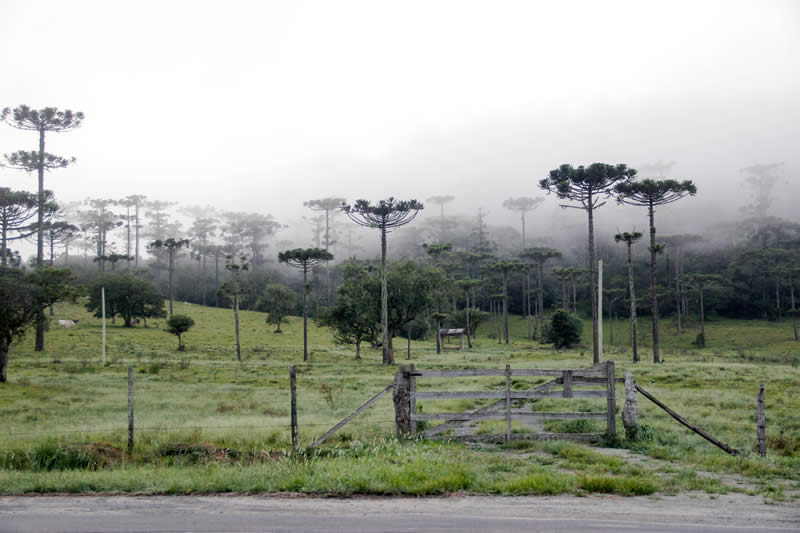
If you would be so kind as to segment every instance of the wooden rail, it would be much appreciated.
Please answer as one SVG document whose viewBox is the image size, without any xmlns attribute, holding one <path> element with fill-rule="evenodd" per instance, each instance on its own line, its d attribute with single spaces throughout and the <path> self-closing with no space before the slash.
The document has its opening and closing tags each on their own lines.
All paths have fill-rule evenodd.
<svg viewBox="0 0 800 533">
<path fill-rule="evenodd" d="M 394 384 L 390 384 L 359 407 L 352 413 L 335 425 L 311 444 L 308 448 L 312 448 L 320 445 L 345 425 L 362 412 L 368 408 L 379 399 L 394 388 Z"/>
<path fill-rule="evenodd" d="M 506 397 L 506 391 L 424 391 L 422 392 L 413 392 L 412 397 L 417 399 L 497 399 Z M 515 400 L 539 398 L 606 398 L 606 391 L 571 391 L 567 397 L 562 391 L 539 392 L 537 391 L 516 391 L 512 390 L 509 394 L 511 400 Z"/>
<path fill-rule="evenodd" d="M 526 411 L 510 410 L 511 417 L 515 420 L 534 419 L 603 419 L 607 418 L 607 412 L 546 412 Z M 507 416 L 506 412 L 496 413 L 435 413 L 415 414 L 412 419 L 421 421 L 440 420 L 444 419 L 449 420 L 505 420 Z"/>
<path fill-rule="evenodd" d="M 712 436 L 699 428 L 693 425 L 686 420 L 639 386 L 635 385 L 636 390 L 665 411 L 676 420 L 686 427 L 722 449 L 732 455 L 740 455 L 740 452 L 730 447 L 726 444 L 716 439 Z"/>
<path fill-rule="evenodd" d="M 408 412 L 409 433 L 413 435 L 417 421 L 446 420 L 444 424 L 424 432 L 424 436 L 429 437 L 468 422 L 479 420 L 506 420 L 506 442 L 512 439 L 511 420 L 557 420 L 606 419 L 609 433 L 615 433 L 616 427 L 614 418 L 616 409 L 615 390 L 616 382 L 625 380 L 615 378 L 613 360 L 589 368 L 570 370 L 544 369 L 512 369 L 509 364 L 503 369 L 417 370 L 413 368 L 399 371 L 398 376 L 403 372 L 408 376 L 408 406 L 401 409 Z M 606 399 L 607 409 L 603 412 L 542 412 L 513 410 L 510 405 L 515 401 L 542 398 L 585 398 Z M 467 377 L 504 377 L 506 387 L 501 390 L 469 391 L 416 391 L 416 380 L 420 378 L 462 378 Z M 479 409 L 461 413 L 416 413 L 416 400 L 435 400 L 472 399 L 492 399 L 496 401 Z M 511 376 L 518 377 L 554 377 L 551 381 L 523 391 L 511 390 Z M 581 390 L 577 388 L 587 386 L 604 386 L 605 390 Z M 564 438 L 562 433 L 557 437 L 542 437 L 549 434 L 527 435 L 531 438 Z M 562 390 L 554 390 L 557 385 L 562 385 Z M 482 436 L 487 439 L 498 437 Z"/>
</svg>

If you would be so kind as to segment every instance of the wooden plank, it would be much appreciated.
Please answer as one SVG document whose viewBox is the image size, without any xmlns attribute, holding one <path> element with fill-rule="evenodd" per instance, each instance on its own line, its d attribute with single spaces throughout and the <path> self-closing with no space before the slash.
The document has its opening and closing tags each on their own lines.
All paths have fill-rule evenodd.
<svg viewBox="0 0 800 533">
<path fill-rule="evenodd" d="M 297 402 L 296 389 L 296 365 L 290 365 L 290 389 L 291 411 L 291 440 L 293 448 L 297 448 L 298 438 Z"/>
<path fill-rule="evenodd" d="M 693 425 L 686 420 L 639 386 L 636 384 L 636 390 L 642 394 L 648 399 L 664 410 L 680 423 L 722 449 L 732 455 L 740 455 L 740 452 L 717 440 L 709 434 Z"/>
<path fill-rule="evenodd" d="M 625 374 L 625 402 L 622 414 L 623 425 L 626 431 L 635 427 L 638 423 L 638 410 L 637 393 L 635 387 L 635 382 L 631 372 L 627 371 Z"/>
<path fill-rule="evenodd" d="M 603 419 L 607 417 L 607 412 L 524 412 L 511 410 L 510 413 L 511 418 L 516 420 L 533 419 Z M 508 414 L 504 411 L 502 412 L 462 413 L 436 413 L 414 414 L 412 419 L 416 421 L 421 420 L 429 421 L 432 420 L 459 420 L 463 421 L 482 420 L 505 420 Z"/>
<path fill-rule="evenodd" d="M 761 383 L 757 399 L 757 448 L 759 456 L 766 457 L 766 427 L 765 404 L 765 391 L 764 384 Z"/>
<path fill-rule="evenodd" d="M 505 391 L 422 391 L 413 393 L 413 398 L 421 400 L 426 399 L 505 399 L 506 394 Z M 512 390 L 510 393 L 512 400 L 547 398 L 563 398 L 563 392 L 558 390 L 546 392 L 532 391 L 516 391 Z M 573 390 L 571 398 L 606 398 L 606 391 L 594 390 Z"/>
<path fill-rule="evenodd" d="M 416 405 L 415 394 L 416 388 L 415 365 L 411 363 L 410 367 L 409 380 L 409 401 L 410 405 L 409 412 L 413 415 L 416 411 Z M 414 436 L 416 432 L 416 424 L 412 422 L 409 426 L 409 435 Z"/>
<path fill-rule="evenodd" d="M 426 430 L 422 435 L 427 438 L 433 437 L 444 432 L 464 425 L 470 421 L 450 417 L 447 422 L 440 424 L 433 428 Z M 555 379 L 532 387 L 522 392 L 552 392 L 557 383 Z M 484 406 L 467 412 L 474 413 L 490 412 L 501 408 L 504 404 L 504 399 L 499 399 Z M 582 375 L 593 378 L 598 377 L 598 371 L 605 369 L 605 362 L 600 364 L 578 370 Z M 575 384 L 575 372 L 573 372 L 573 384 Z M 605 395 L 605 391 L 600 391 L 601 395 Z M 606 381 L 603 377 L 601 384 Z M 588 374 L 594 374 L 594 376 L 588 376 Z M 420 372 L 415 374 L 419 376 Z"/>
<path fill-rule="evenodd" d="M 419 371 L 415 373 L 415 377 L 436 378 L 459 377 L 505 377 L 505 370 L 489 369 L 462 369 L 460 370 L 429 370 Z"/>
<path fill-rule="evenodd" d="M 531 440 L 540 441 L 567 440 L 581 442 L 598 442 L 603 440 L 603 434 L 561 433 L 512 433 L 511 440 Z M 505 435 L 487 434 L 479 435 L 465 435 L 442 437 L 437 438 L 446 438 L 456 440 L 475 442 L 499 442 L 504 440 Z"/>
<path fill-rule="evenodd" d="M 506 442 L 510 442 L 511 438 L 511 422 L 512 418 L 511 411 L 511 367 L 507 363 L 505 370 L 506 374 L 505 405 L 506 433 Z"/>
<path fill-rule="evenodd" d="M 554 390 L 549 392 L 527 391 L 511 391 L 512 399 L 525 399 L 548 398 L 563 398 L 563 391 L 559 390 Z M 595 390 L 573 390 L 570 397 L 575 398 L 605 398 L 607 393 L 605 391 Z"/>
<path fill-rule="evenodd" d="M 359 414 L 367 409 L 379 399 L 394 388 L 394 384 L 391 384 L 379 392 L 359 407 L 352 413 L 342 420 L 313 442 L 309 447 L 310 448 L 318 446 L 324 442 L 335 433 Z"/>
<path fill-rule="evenodd" d="M 134 371 L 133 367 L 128 367 L 128 454 L 132 456 L 134 449 Z"/>
<path fill-rule="evenodd" d="M 607 377 L 578 377 L 577 378 L 573 370 L 573 378 L 572 380 L 573 386 L 578 385 L 588 386 L 591 385 L 601 386 L 605 386 L 607 382 Z M 618 378 L 614 380 L 619 383 L 624 383 L 624 378 Z M 556 379 L 559 384 L 563 384 L 563 379 L 564 378 L 560 377 Z"/>
<path fill-rule="evenodd" d="M 423 437 L 429 438 L 451 429 L 462 425 L 467 421 L 451 418 L 448 421 L 424 432 Z M 500 409 L 504 404 L 504 400 L 497 400 L 477 409 L 466 412 L 470 414 L 488 412 L 494 411 Z M 522 392 L 550 391 L 556 386 L 555 379 L 531 388 Z"/>
<path fill-rule="evenodd" d="M 505 370 L 501 369 L 457 369 L 455 370 L 421 370 L 414 373 L 414 377 L 433 378 L 464 377 L 505 377 Z M 545 377 L 553 377 L 562 378 L 563 370 L 553 369 L 513 369 L 511 374 L 515 377 L 534 377 L 538 376 Z M 604 370 L 586 369 L 573 370 L 573 378 L 587 378 L 587 384 L 594 383 L 601 384 L 605 383 L 605 375 Z M 600 378 L 597 382 L 592 378 Z"/>
<path fill-rule="evenodd" d="M 426 391 L 422 392 L 415 392 L 412 397 L 418 399 L 490 399 L 505 398 L 506 395 L 505 391 Z"/>
<path fill-rule="evenodd" d="M 615 365 L 614 361 L 606 361 L 607 394 L 607 418 L 608 434 L 613 437 L 616 433 L 616 424 L 615 420 L 616 411 L 615 388 Z"/>
<path fill-rule="evenodd" d="M 561 378 L 563 374 L 563 370 L 555 369 L 514 369 L 512 374 L 516 377 L 545 376 L 553 376 L 559 378 Z M 604 375 L 602 370 L 573 370 L 573 377 L 584 377 L 588 378 L 593 377 L 603 377 Z"/>
<path fill-rule="evenodd" d="M 562 396 L 565 398 L 572 398 L 572 370 L 564 370 L 562 378 L 563 386 Z"/>
</svg>

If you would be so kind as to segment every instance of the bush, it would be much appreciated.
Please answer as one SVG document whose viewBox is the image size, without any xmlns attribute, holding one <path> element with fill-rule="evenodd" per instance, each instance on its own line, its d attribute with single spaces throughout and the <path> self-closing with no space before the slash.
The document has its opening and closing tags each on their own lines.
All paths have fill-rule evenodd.
<svg viewBox="0 0 800 533">
<path fill-rule="evenodd" d="M 543 334 L 543 338 L 546 343 L 552 343 L 556 349 L 567 348 L 580 342 L 583 328 L 583 322 L 576 316 L 568 313 L 562 309 L 558 309 L 552 314 L 550 323 L 546 325 Z"/>
<path fill-rule="evenodd" d="M 177 336 L 179 341 L 178 351 L 184 351 L 185 348 L 182 342 L 181 336 L 196 324 L 190 316 L 175 314 L 167 320 L 167 331 L 172 334 Z"/>
</svg>

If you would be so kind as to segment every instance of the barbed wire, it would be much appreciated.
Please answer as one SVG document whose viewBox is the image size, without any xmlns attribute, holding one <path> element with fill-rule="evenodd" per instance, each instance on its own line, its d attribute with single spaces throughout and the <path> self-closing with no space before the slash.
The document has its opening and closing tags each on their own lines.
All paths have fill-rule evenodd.
<svg viewBox="0 0 800 533">
<path fill-rule="evenodd" d="M 207 430 L 250 429 L 281 428 L 291 430 L 290 424 L 273 424 L 271 425 L 220 426 L 196 426 L 174 427 L 135 427 L 133 432 L 148 431 L 184 431 Z M 23 432 L 6 434 L 2 439 L 3 440 L 14 437 L 23 436 L 36 436 L 78 434 L 103 433 L 128 432 L 128 427 L 122 428 L 109 428 L 78 430 L 57 430 L 38 432 Z M 360 420 L 353 421 L 348 424 L 373 424 L 371 425 L 395 424 L 395 420 Z M 299 423 L 298 428 L 311 427 L 333 427 L 334 423 L 309 423 L 307 424 Z"/>
</svg>

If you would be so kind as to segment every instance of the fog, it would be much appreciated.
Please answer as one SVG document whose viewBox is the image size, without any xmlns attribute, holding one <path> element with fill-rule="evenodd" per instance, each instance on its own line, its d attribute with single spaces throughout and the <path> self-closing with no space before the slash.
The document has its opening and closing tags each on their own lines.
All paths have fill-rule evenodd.
<svg viewBox="0 0 800 533">
<path fill-rule="evenodd" d="M 673 162 L 669 177 L 695 180 L 698 195 L 659 210 L 659 234 L 697 233 L 719 222 L 738 218 L 751 197 L 742 168 L 758 163 L 783 163 L 770 215 L 796 219 L 800 141 L 800 68 L 800 4 L 791 1 L 647 2 L 267 2 L 263 3 L 143 2 L 138 3 L 9 1 L 0 4 L 1 106 L 54 106 L 85 112 L 84 126 L 70 133 L 48 135 L 47 151 L 77 157 L 77 165 L 47 174 L 45 184 L 62 201 L 141 194 L 186 205 L 212 205 L 218 209 L 268 213 L 289 227 L 275 238 L 311 246 L 311 226 L 301 218 L 313 216 L 302 201 L 328 196 L 376 200 L 388 197 L 426 199 L 434 195 L 454 195 L 446 214 L 474 218 L 481 207 L 494 233 L 519 231 L 518 215 L 501 207 L 506 197 L 545 196 L 545 202 L 527 217 L 529 236 L 543 240 L 584 228 L 585 213 L 559 209 L 557 199 L 538 188 L 538 181 L 559 164 L 622 163 L 645 170 L 659 161 Z M 644 210 L 610 203 L 597 212 L 600 233 L 647 227 Z M 36 148 L 36 135 L 0 124 L 0 153 Z M 0 167 L 0 186 L 36 190 L 35 176 Z M 415 225 L 439 215 L 438 207 L 430 203 Z M 364 242 L 377 246 L 377 236 L 365 233 Z"/>
</svg>

